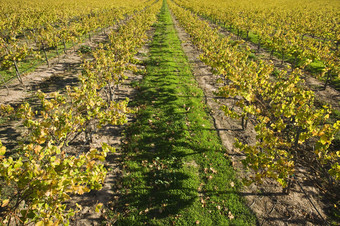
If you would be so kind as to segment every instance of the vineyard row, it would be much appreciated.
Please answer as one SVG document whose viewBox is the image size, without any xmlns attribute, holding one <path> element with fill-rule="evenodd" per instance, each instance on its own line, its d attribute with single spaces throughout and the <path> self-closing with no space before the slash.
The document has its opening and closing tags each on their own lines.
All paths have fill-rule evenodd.
<svg viewBox="0 0 340 226">
<path fill-rule="evenodd" d="M 136 14 L 116 31 L 109 34 L 109 42 L 101 45 L 92 52 L 94 60 L 84 60 L 83 66 L 83 72 L 79 77 L 80 82 L 79 86 L 71 88 L 67 87 L 65 94 L 56 93 L 49 95 L 39 92 L 40 104 L 36 110 L 29 103 L 25 103 L 16 109 L 10 106 L 1 105 L 1 117 L 21 119 L 26 130 L 25 136 L 28 142 L 18 145 L 15 153 L 0 143 L 0 175 L 9 193 L 1 193 L 2 221 L 9 224 L 12 220 L 17 224 L 35 223 L 39 225 L 55 223 L 60 224 L 69 224 L 69 218 L 74 215 L 76 210 L 67 207 L 65 201 L 69 200 L 72 194 L 82 194 L 91 190 L 101 188 L 106 174 L 106 170 L 103 163 L 108 152 L 115 150 L 104 142 L 100 150 L 91 149 L 87 152 L 80 152 L 69 151 L 68 144 L 83 133 L 89 142 L 94 129 L 109 125 L 120 125 L 126 123 L 126 114 L 130 112 L 127 106 L 128 100 L 118 102 L 115 96 L 115 90 L 124 79 L 124 72 L 137 69 L 131 64 L 137 51 L 147 39 L 146 32 L 155 21 L 161 4 L 157 2 L 156 4 L 152 4 Z"/>
</svg>

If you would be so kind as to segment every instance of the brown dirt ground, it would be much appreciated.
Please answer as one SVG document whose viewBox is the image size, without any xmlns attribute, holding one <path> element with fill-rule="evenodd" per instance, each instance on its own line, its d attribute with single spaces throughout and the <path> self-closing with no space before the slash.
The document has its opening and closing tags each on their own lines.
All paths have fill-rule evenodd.
<svg viewBox="0 0 340 226">
<path fill-rule="evenodd" d="M 326 89 L 323 89 L 325 83 L 321 81 L 312 76 L 310 72 L 303 70 L 304 78 L 306 87 L 307 87 L 314 92 L 317 99 L 323 103 L 327 103 L 331 105 L 335 109 L 339 111 L 340 109 L 340 92 L 333 88 L 329 86 L 326 87 Z M 282 60 L 274 56 L 270 57 L 270 52 L 261 47 L 258 50 L 258 45 L 255 44 L 248 41 L 244 43 L 251 48 L 250 49 L 255 53 L 255 55 L 268 64 L 272 64 L 279 70 L 287 70 L 288 66 L 292 69 L 292 64 L 288 62 L 284 61 L 282 65 Z M 239 38 L 234 34 L 225 29 L 209 21 L 209 25 L 213 28 L 217 29 L 220 33 L 228 37 L 232 40 L 239 40 Z M 289 68 L 288 71 L 292 71 Z"/>
<path fill-rule="evenodd" d="M 78 76 L 81 72 L 81 67 L 82 59 L 77 52 L 81 45 L 85 45 L 94 48 L 101 42 L 105 42 L 108 39 L 106 33 L 116 29 L 116 26 L 106 30 L 105 34 L 101 33 L 92 37 L 91 41 L 88 40 L 84 43 L 80 44 L 69 50 L 67 54 L 62 55 L 58 58 L 50 59 L 50 68 L 45 65 L 40 66 L 33 72 L 22 77 L 25 88 L 15 78 L 7 84 L 9 91 L 8 96 L 6 87 L 0 87 L 0 104 L 5 104 L 18 105 L 28 100 L 33 105 L 38 101 L 33 94 L 39 89 L 46 93 L 58 91 L 62 92 L 67 85 L 75 87 L 78 83 Z M 71 220 L 71 225 L 100 225 L 102 214 L 105 209 L 103 207 L 99 213 L 95 212 L 95 208 L 98 203 L 102 203 L 107 206 L 114 198 L 114 193 L 112 189 L 117 177 L 121 174 L 119 167 L 120 163 L 120 156 L 119 149 L 121 145 L 122 131 L 125 126 L 114 126 L 108 125 L 95 132 L 91 144 L 84 144 L 85 136 L 81 135 L 69 145 L 69 151 L 80 152 L 87 151 L 92 148 L 101 148 L 101 144 L 104 142 L 116 148 L 116 153 L 110 153 L 107 157 L 105 165 L 108 171 L 103 187 L 100 191 L 92 191 L 86 194 L 73 196 L 71 200 L 67 203 L 69 207 L 74 208 L 77 202 L 82 208 Z M 20 122 L 8 122 L 0 126 L 0 136 L 2 143 L 10 149 L 15 147 L 18 141 L 22 139 L 22 135 L 25 131 L 22 127 Z M 115 94 L 118 100 L 132 99 L 134 95 L 135 91 L 130 84 L 142 79 L 143 75 L 136 75 L 131 72 L 126 72 L 127 79 L 121 85 Z M 139 60 L 143 61 L 148 52 L 148 45 L 144 45 L 139 51 L 135 58 Z M 128 115 L 128 123 L 133 120 L 133 115 Z M 137 68 L 141 69 L 145 66 L 137 65 Z M 149 38 L 152 32 L 150 30 Z"/>
<path fill-rule="evenodd" d="M 324 223 L 314 209 L 296 182 L 289 195 L 285 195 L 275 182 L 269 180 L 261 185 L 252 185 L 244 189 L 241 193 L 245 198 L 248 205 L 258 217 L 260 225 L 323 225 Z M 221 101 L 225 104 L 231 103 L 231 100 L 224 100 L 216 98 L 212 92 L 217 91 L 216 82 L 217 77 L 210 72 L 211 69 L 198 60 L 199 53 L 189 41 L 189 37 L 175 20 L 176 29 L 182 42 L 182 46 L 191 63 L 193 72 L 197 81 L 204 91 L 207 104 L 211 109 L 211 113 L 217 130 L 226 148 L 235 168 L 241 177 L 249 177 L 249 172 L 244 171 L 240 160 L 245 157 L 233 148 L 234 137 L 251 143 L 255 141 L 252 124 L 244 132 L 240 128 L 240 122 L 227 118 L 219 108 Z M 32 100 L 32 94 L 39 89 L 49 92 L 60 90 L 67 85 L 77 85 L 77 75 L 80 71 L 81 58 L 72 50 L 67 54 L 58 59 L 51 60 L 52 67 L 42 66 L 38 67 L 36 71 L 23 77 L 25 90 L 16 79 L 8 84 L 10 92 L 9 96 L 5 87 L 0 88 L 0 103 L 18 104 L 28 100 Z M 119 166 L 120 158 L 119 150 L 115 153 L 108 156 L 106 166 L 109 170 L 102 190 L 74 197 L 71 206 L 77 202 L 82 206 L 82 210 L 75 216 L 71 223 L 73 225 L 99 225 L 102 212 L 97 213 L 93 210 L 98 202 L 108 206 L 114 200 L 112 186 L 121 173 Z M 105 142 L 119 149 L 121 143 L 121 132 L 124 126 L 108 126 L 94 133 L 94 142 L 86 146 L 78 145 L 83 138 L 82 136 L 73 144 L 82 149 L 99 148 L 101 143 Z M 308 169 L 300 167 L 297 174 L 297 179 L 323 217 L 327 217 L 324 211 L 329 203 L 323 201 L 321 197 L 322 191 L 313 185 L 309 179 Z M 133 98 L 134 90 L 129 86 L 131 82 L 142 79 L 141 75 L 137 76 L 130 73 L 126 81 L 119 90 L 119 95 L 122 99 L 126 97 Z M 0 125 L 0 133 L 1 139 L 11 137 L 19 138 L 20 134 L 16 129 L 20 125 L 12 124 Z M 92 37 L 92 42 L 87 42 L 82 44 L 94 47 L 99 42 L 105 40 L 105 35 L 100 34 Z M 331 95 L 339 105 L 340 95 L 327 87 L 324 95 L 328 100 Z M 137 58 L 141 60 L 148 51 L 148 46 L 141 49 L 140 54 Z M 320 82 L 311 79 L 312 83 L 321 86 Z M 129 121 L 133 120 L 131 115 Z"/>
<path fill-rule="evenodd" d="M 121 171 L 120 167 L 121 163 L 121 155 L 119 150 L 121 146 L 122 132 L 126 125 L 122 126 L 107 126 L 102 128 L 94 134 L 93 141 L 90 146 L 93 148 L 100 148 L 102 143 L 104 142 L 116 148 L 116 153 L 108 155 L 105 165 L 108 171 L 103 187 L 100 191 L 95 191 L 95 190 L 83 195 L 79 195 L 72 200 L 73 206 L 77 203 L 83 207 L 81 211 L 75 216 L 71 223 L 73 225 L 99 225 L 105 212 L 105 208 L 102 208 L 100 212 L 96 213 L 95 210 L 96 203 L 103 203 L 104 207 L 113 206 L 115 200 L 115 191 L 113 190 L 113 186 L 121 175 Z M 125 73 L 128 77 L 120 87 L 116 94 L 121 101 L 128 97 L 131 101 L 137 91 L 129 84 L 137 82 L 143 79 L 143 75 L 137 75 L 130 73 Z M 145 59 L 145 55 L 148 53 L 148 45 L 146 45 L 138 51 L 139 52 L 135 58 L 142 61 Z M 128 115 L 128 123 L 131 123 L 134 119 L 134 115 Z M 139 66 L 140 70 L 144 68 L 144 66 Z"/>
<path fill-rule="evenodd" d="M 68 50 L 66 54 L 60 55 L 59 59 L 57 58 L 50 59 L 50 68 L 46 65 L 38 66 L 34 72 L 22 76 L 24 87 L 16 78 L 7 83 L 8 91 L 5 86 L 0 86 L 0 104 L 9 104 L 13 106 L 17 106 L 25 102 L 29 102 L 33 106 L 37 105 L 39 101 L 35 94 L 38 89 L 48 94 L 56 91 L 63 92 L 66 86 L 76 86 L 78 83 L 78 76 L 81 72 L 81 67 L 82 60 L 78 53 L 79 46 L 86 45 L 92 47 L 96 47 L 99 42 L 103 42 L 107 39 L 107 35 L 101 33 L 94 36 L 92 39 L 78 45 L 73 48 Z M 2 143 L 10 149 L 14 148 L 18 141 L 22 138 L 21 134 L 24 133 L 21 122 L 15 121 L 10 121 L 0 125 L 0 136 Z M 116 28 L 114 27 L 106 28 L 106 33 Z"/>
<path fill-rule="evenodd" d="M 49 59 L 50 67 L 43 63 L 36 68 L 35 71 L 27 74 L 23 73 L 22 78 L 24 86 L 16 79 L 11 79 L 7 84 L 8 90 L 4 85 L 0 85 L 0 104 L 10 104 L 14 105 L 22 103 L 26 100 L 30 100 L 36 91 L 40 89 L 41 90 L 48 93 L 62 90 L 67 85 L 72 86 L 77 84 L 78 80 L 78 75 L 82 72 L 80 67 L 83 60 L 79 54 L 79 50 L 83 46 L 94 48 L 100 43 L 108 40 L 107 34 L 117 29 L 119 25 L 125 22 L 130 17 L 127 17 L 111 27 L 106 28 L 102 31 L 96 34 L 92 34 L 91 40 L 87 39 L 82 43 L 78 44 L 67 50 L 66 54 L 60 54 L 59 58 L 57 57 Z"/>
<path fill-rule="evenodd" d="M 289 195 L 284 194 L 278 183 L 267 179 L 263 184 L 253 184 L 249 187 L 245 187 L 241 193 L 245 198 L 248 205 L 256 215 L 260 225 L 324 225 L 325 223 L 318 214 L 302 190 L 299 185 L 300 184 L 323 217 L 326 218 L 325 210 L 329 204 L 321 198 L 322 191 L 318 188 L 310 181 L 309 177 L 313 177 L 309 173 L 307 168 L 298 166 L 296 175 L 297 180 L 292 187 Z M 240 122 L 226 117 L 220 109 L 221 104 L 230 104 L 232 100 L 225 100 L 215 97 L 213 92 L 217 90 L 216 81 L 218 77 L 211 73 L 211 68 L 207 66 L 199 60 L 200 53 L 190 41 L 189 35 L 181 28 L 176 20 L 174 20 L 176 29 L 182 42 L 182 47 L 188 58 L 197 81 L 205 93 L 205 97 L 207 104 L 210 108 L 214 123 L 220 137 L 227 150 L 226 155 L 229 155 L 235 169 L 241 178 L 247 178 L 251 173 L 246 171 L 243 167 L 241 161 L 245 156 L 233 148 L 233 144 L 235 138 L 251 143 L 255 142 L 255 135 L 252 124 L 245 131 L 241 130 Z"/>
</svg>

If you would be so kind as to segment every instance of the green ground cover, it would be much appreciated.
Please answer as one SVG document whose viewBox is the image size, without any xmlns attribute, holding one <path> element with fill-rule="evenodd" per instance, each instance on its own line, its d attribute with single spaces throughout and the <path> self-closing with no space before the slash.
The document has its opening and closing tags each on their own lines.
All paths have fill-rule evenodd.
<svg viewBox="0 0 340 226">
<path fill-rule="evenodd" d="M 193 76 L 187 59 L 182 49 L 167 6 L 165 1 L 156 23 L 154 38 L 151 44 L 150 55 L 147 65 L 147 73 L 142 82 L 138 85 L 139 93 L 133 105 L 140 108 L 136 121 L 129 126 L 126 131 L 126 145 L 123 149 L 123 177 L 117 185 L 122 195 L 114 212 L 108 212 L 108 221 L 114 222 L 120 225 L 192 225 L 196 224 L 207 225 L 256 225 L 256 219 L 244 202 L 239 192 L 241 184 L 238 180 L 219 137 L 213 126 L 209 111 L 204 101 L 203 91 L 199 88 Z"/>
</svg>

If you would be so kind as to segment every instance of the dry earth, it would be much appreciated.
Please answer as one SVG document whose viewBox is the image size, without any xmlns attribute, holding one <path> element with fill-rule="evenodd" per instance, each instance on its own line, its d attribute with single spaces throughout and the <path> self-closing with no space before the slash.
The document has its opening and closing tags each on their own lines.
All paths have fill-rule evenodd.
<svg viewBox="0 0 340 226">
<path fill-rule="evenodd" d="M 297 180 L 294 184 L 289 195 L 284 194 L 279 186 L 275 181 L 267 180 L 262 184 L 253 184 L 239 193 L 244 196 L 248 205 L 256 215 L 260 225 L 324 225 L 325 223 L 306 196 L 299 185 L 300 183 L 310 199 L 321 214 L 323 218 L 327 218 L 324 210 L 328 204 L 322 201 L 320 195 L 322 192 L 311 183 L 308 179 L 308 169 L 300 166 L 297 170 Z M 210 72 L 211 68 L 207 66 L 199 60 L 200 53 L 190 41 L 190 36 L 181 28 L 176 20 L 174 20 L 176 29 L 182 42 L 182 47 L 188 58 L 197 81 L 205 93 L 205 97 L 207 104 L 210 108 L 216 129 L 228 153 L 226 153 L 230 158 L 236 171 L 241 178 L 247 177 L 251 174 L 243 168 L 241 161 L 244 157 L 243 154 L 234 149 L 233 145 L 235 137 L 250 144 L 255 142 L 255 134 L 252 125 L 248 126 L 246 130 L 242 130 L 239 121 L 228 118 L 224 115 L 224 112 L 219 109 L 222 104 L 231 104 L 233 100 L 227 100 L 216 97 L 213 93 L 218 87 L 216 86 L 218 77 L 214 75 Z"/>
<path fill-rule="evenodd" d="M 298 184 L 295 183 L 289 195 L 285 195 L 275 182 L 269 180 L 261 185 L 252 185 L 244 189 L 241 193 L 245 198 L 249 206 L 258 217 L 260 225 L 324 225 L 324 223 Z M 210 107 L 214 123 L 223 143 L 228 150 L 227 154 L 232 161 L 235 168 L 241 177 L 246 177 L 250 174 L 244 170 L 240 161 L 245 157 L 232 147 L 235 138 L 251 143 L 255 141 L 255 135 L 251 124 L 245 131 L 241 130 L 240 122 L 227 118 L 219 108 L 220 104 L 230 104 L 232 100 L 225 100 L 217 98 L 212 92 L 217 91 L 216 82 L 217 77 L 210 72 L 210 68 L 202 63 L 199 59 L 200 52 L 190 43 L 188 34 L 179 26 L 176 20 L 174 20 L 176 29 L 181 40 L 183 49 L 191 63 L 192 69 L 197 81 L 205 93 L 206 104 Z M 51 67 L 43 66 L 38 67 L 36 71 L 23 77 L 25 88 L 16 80 L 8 84 L 9 90 L 9 96 L 5 87 L 0 87 L 0 104 L 18 104 L 31 99 L 34 91 L 40 89 L 46 92 L 60 91 L 67 85 L 76 85 L 78 81 L 77 76 L 80 72 L 81 57 L 76 52 L 80 45 L 75 50 L 69 50 L 69 53 L 51 61 Z M 121 173 L 119 167 L 120 157 L 119 150 L 123 126 L 108 126 L 94 133 L 94 142 L 89 145 L 81 145 L 82 136 L 70 146 L 79 149 L 99 148 L 101 143 L 105 142 L 117 148 L 117 153 L 108 156 L 106 166 L 109 170 L 102 190 L 74 197 L 70 204 L 74 206 L 76 201 L 83 207 L 72 221 L 72 225 L 96 225 L 100 224 L 102 212 L 97 213 L 93 210 L 98 202 L 108 206 L 113 200 L 114 193 L 112 187 L 116 179 Z M 302 167 L 298 169 L 297 177 L 299 182 L 323 217 L 326 217 L 324 210 L 328 204 L 321 199 L 322 191 L 314 186 L 312 182 L 308 180 L 308 170 Z M 0 126 L 0 135 L 3 142 L 12 145 L 10 139 L 20 139 L 20 127 L 18 123 L 10 122 Z M 134 92 L 129 83 L 143 79 L 141 75 L 137 76 L 130 73 L 126 81 L 119 90 L 119 98 L 133 97 Z M 321 100 L 332 98 L 332 105 L 339 109 L 340 93 L 328 87 L 325 91 L 316 91 Z M 106 35 L 101 34 L 93 37 L 91 41 L 81 44 L 94 47 L 97 43 L 106 40 Z M 139 51 L 137 58 L 142 61 L 148 51 L 147 45 Z M 313 86 L 321 86 L 320 82 L 306 75 L 307 84 L 313 84 Z M 260 50 L 259 54 L 266 55 L 265 51 Z M 278 59 L 275 64 L 281 64 Z M 129 122 L 133 119 L 130 115 Z"/>
<path fill-rule="evenodd" d="M 103 214 L 106 210 L 107 207 L 113 206 L 115 201 L 119 201 L 115 197 L 116 193 L 113 188 L 116 183 L 118 178 L 122 175 L 120 167 L 121 163 L 120 146 L 121 148 L 122 132 L 126 126 L 109 126 L 104 127 L 93 136 L 93 143 L 90 144 L 91 148 L 100 148 L 102 143 L 104 142 L 116 148 L 116 153 L 112 153 L 108 155 L 105 165 L 108 171 L 103 187 L 100 191 L 92 191 L 89 193 L 83 195 L 79 195 L 73 198 L 71 206 L 75 206 L 75 202 L 82 206 L 82 210 L 72 220 L 72 225 L 100 225 L 103 218 Z M 129 76 L 120 87 L 116 94 L 120 100 L 124 100 L 126 97 L 132 100 L 136 93 L 136 90 L 130 85 L 133 83 L 138 82 L 143 79 L 143 75 L 137 75 L 129 72 L 124 75 Z M 147 44 L 141 48 L 135 57 L 137 60 L 144 61 L 149 50 L 149 45 Z M 98 203 L 103 203 L 105 208 L 101 209 L 99 213 L 95 212 L 95 208 Z M 128 115 L 128 123 L 131 123 L 134 119 L 134 115 Z M 140 69 L 144 69 L 144 66 L 138 65 L 136 66 Z M 152 29 L 147 36 L 151 37 Z"/>
<path fill-rule="evenodd" d="M 329 86 L 326 87 L 326 89 L 323 89 L 325 83 L 313 77 L 310 72 L 304 70 L 303 73 L 306 87 L 307 87 L 314 92 L 319 101 L 330 104 L 336 110 L 340 111 L 340 92 L 333 88 Z M 271 56 L 270 52 L 261 47 L 259 49 L 257 44 L 249 42 L 244 42 L 256 55 L 258 57 L 263 61 L 268 64 L 272 64 L 279 70 L 284 70 L 291 71 L 291 69 L 287 69 L 294 67 L 291 63 L 284 61 L 282 64 L 282 60 L 274 56 Z M 232 40 L 240 40 L 236 35 L 221 27 L 211 22 L 207 21 L 211 27 L 216 29 L 222 34 L 228 37 Z"/>
<path fill-rule="evenodd" d="M 99 43 L 107 40 L 107 33 L 117 28 L 117 26 L 106 29 L 105 33 L 98 34 L 92 37 L 91 41 L 88 40 L 84 43 L 80 44 L 73 49 L 69 50 L 67 54 L 61 55 L 59 59 L 55 58 L 50 60 L 50 68 L 45 65 L 39 66 L 35 71 L 23 77 L 24 88 L 18 80 L 14 79 L 7 84 L 9 95 L 6 87 L 0 87 L 0 104 L 5 104 L 18 105 L 28 100 L 33 105 L 38 102 L 34 94 L 36 90 L 41 90 L 46 93 L 49 93 L 57 91 L 62 92 L 66 86 L 76 86 L 78 83 L 78 76 L 81 71 L 81 67 L 82 59 L 78 53 L 79 48 L 83 45 L 95 48 Z M 103 207 L 99 213 L 95 212 L 95 208 L 98 203 L 103 203 L 105 206 L 110 204 L 114 198 L 114 192 L 112 188 L 116 181 L 116 178 L 120 176 L 120 156 L 119 149 L 121 145 L 122 132 L 125 126 L 115 126 L 109 125 L 93 133 L 93 141 L 89 144 L 84 144 L 85 136 L 81 135 L 69 144 L 68 151 L 76 153 L 87 151 L 92 148 L 101 148 L 101 144 L 104 142 L 116 148 L 116 153 L 112 153 L 107 156 L 105 166 L 108 171 L 103 188 L 99 191 L 92 191 L 86 194 L 73 196 L 67 206 L 75 208 L 77 203 L 82 207 L 78 212 L 71 220 L 71 225 L 100 225 L 102 218 L 102 214 L 105 209 Z M 15 147 L 18 141 L 22 139 L 23 129 L 20 122 L 8 122 L 0 126 L 0 136 L 2 143 L 10 149 Z M 131 72 L 126 72 L 127 78 L 117 91 L 116 96 L 118 100 L 132 99 L 135 94 L 135 90 L 131 85 L 131 83 L 140 81 L 144 76 L 134 74 Z M 140 49 L 135 57 L 137 60 L 144 61 L 149 49 L 147 44 Z M 133 120 L 133 115 L 128 115 L 128 123 Z M 137 65 L 137 68 L 141 69 L 145 66 Z M 152 36 L 153 31 L 150 31 L 148 37 Z"/>
<path fill-rule="evenodd" d="M 57 57 L 49 59 L 50 68 L 44 63 L 37 67 L 34 72 L 22 75 L 22 78 L 24 86 L 16 79 L 14 78 L 7 82 L 7 87 L 3 85 L 0 85 L 0 104 L 11 104 L 13 105 L 22 103 L 26 100 L 31 99 L 34 95 L 35 91 L 40 90 L 47 93 L 51 92 L 60 91 L 67 86 L 72 86 L 77 84 L 78 80 L 78 76 L 81 72 L 82 57 L 78 54 L 82 46 L 94 48 L 100 43 L 108 40 L 108 36 L 107 34 L 117 29 L 119 25 L 125 23 L 129 18 L 129 16 L 111 27 L 106 28 L 98 34 L 92 35 L 91 40 L 87 39 L 85 42 L 75 45 L 74 47 L 67 50 L 66 54 L 60 54 L 59 58 Z"/>
</svg>

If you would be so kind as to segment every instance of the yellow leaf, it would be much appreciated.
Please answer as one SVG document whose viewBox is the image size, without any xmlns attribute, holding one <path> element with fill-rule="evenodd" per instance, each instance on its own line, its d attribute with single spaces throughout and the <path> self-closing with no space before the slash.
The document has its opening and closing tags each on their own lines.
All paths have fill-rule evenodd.
<svg viewBox="0 0 340 226">
<path fill-rule="evenodd" d="M 2 201 L 2 206 L 0 207 L 4 207 L 8 205 L 9 201 L 9 199 L 6 199 Z"/>
<path fill-rule="evenodd" d="M 4 155 L 6 152 L 6 147 L 5 146 L 1 146 L 1 142 L 0 144 L 0 155 Z"/>
<path fill-rule="evenodd" d="M 43 137 L 40 138 L 35 141 L 39 144 L 41 144 L 45 143 L 46 139 Z"/>
<path fill-rule="evenodd" d="M 35 224 L 37 226 L 44 226 L 44 221 L 40 221 Z"/>
<path fill-rule="evenodd" d="M 99 203 L 96 205 L 95 212 L 97 212 L 98 213 L 102 207 L 103 205 L 103 203 Z"/>
<path fill-rule="evenodd" d="M 82 206 L 77 203 L 76 204 L 77 208 L 80 210 L 82 210 Z"/>
<path fill-rule="evenodd" d="M 39 145 L 34 148 L 34 152 L 37 154 L 41 151 L 42 147 L 42 146 Z"/>
</svg>

